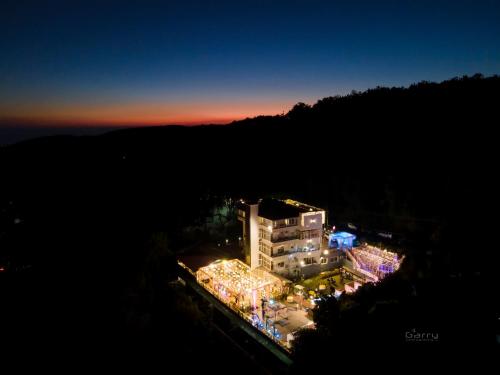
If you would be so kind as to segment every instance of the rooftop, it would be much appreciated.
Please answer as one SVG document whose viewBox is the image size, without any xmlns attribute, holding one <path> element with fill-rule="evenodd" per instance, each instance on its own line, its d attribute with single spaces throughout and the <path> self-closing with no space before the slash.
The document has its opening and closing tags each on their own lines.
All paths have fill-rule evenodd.
<svg viewBox="0 0 500 375">
<path fill-rule="evenodd" d="M 292 200 L 288 199 L 284 201 L 276 199 L 262 199 L 259 204 L 259 216 L 263 217 L 270 220 L 277 220 L 298 217 L 302 213 L 316 211 L 322 211 L 321 209 L 308 205 Z"/>
<path fill-rule="evenodd" d="M 350 233 L 346 232 L 335 232 L 330 235 L 331 237 L 337 239 L 335 238 L 350 239 L 350 238 L 355 239 L 356 237 L 356 236 Z"/>
</svg>

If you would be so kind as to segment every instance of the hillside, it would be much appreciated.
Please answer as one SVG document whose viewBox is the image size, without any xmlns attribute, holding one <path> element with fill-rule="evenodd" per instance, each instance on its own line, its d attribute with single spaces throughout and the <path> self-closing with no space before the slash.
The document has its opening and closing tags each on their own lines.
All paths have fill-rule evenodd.
<svg viewBox="0 0 500 375">
<path fill-rule="evenodd" d="M 489 155 L 490 128 L 497 122 L 500 77 L 473 76 L 436 83 L 420 83 L 407 88 L 378 88 L 341 97 L 324 98 L 311 106 L 299 103 L 285 115 L 256 117 L 221 126 L 135 128 L 110 132 L 99 136 L 72 137 L 68 136 L 40 138 L 0 148 L 1 181 L 0 190 L 0 261 L 31 265 L 31 277 L 0 282 L 10 308 L 4 311 L 14 323 L 11 330 L 21 329 L 25 334 L 43 327 L 46 321 L 58 327 L 57 333 L 65 338 L 64 325 L 72 327 L 85 316 L 85 323 L 76 330 L 77 335 L 88 335 L 104 327 L 123 333 L 124 328 L 117 321 L 118 311 L 125 309 L 120 298 L 129 285 L 134 285 L 152 249 L 147 244 L 152 233 L 166 233 L 170 255 L 185 245 L 181 229 L 199 222 L 222 197 L 287 196 L 326 208 L 332 223 L 353 222 L 368 229 L 391 231 L 404 237 L 414 260 L 409 271 L 446 277 L 450 274 L 477 274 L 479 265 L 468 262 L 462 232 L 479 230 L 482 221 L 477 197 L 485 195 L 481 180 Z M 66 311 L 60 322 L 56 311 Z M 23 327 L 21 316 L 32 324 Z M 41 313 L 40 305 L 49 306 Z"/>
</svg>

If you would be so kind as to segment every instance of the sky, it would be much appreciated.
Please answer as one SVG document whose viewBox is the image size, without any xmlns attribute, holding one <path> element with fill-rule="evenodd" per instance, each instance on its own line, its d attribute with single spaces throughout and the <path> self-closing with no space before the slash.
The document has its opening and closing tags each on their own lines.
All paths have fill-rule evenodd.
<svg viewBox="0 0 500 375">
<path fill-rule="evenodd" d="M 0 13 L 0 128 L 29 127 L 102 127 L 176 124 L 225 123 L 250 116 L 283 113 L 300 101 L 312 104 L 320 98 L 378 86 L 405 86 L 422 80 L 440 81 L 457 76 L 478 73 L 489 75 L 500 73 L 500 1 L 404 1 L 293 1 L 190 1 L 41 1 L 3 0 Z"/>
</svg>

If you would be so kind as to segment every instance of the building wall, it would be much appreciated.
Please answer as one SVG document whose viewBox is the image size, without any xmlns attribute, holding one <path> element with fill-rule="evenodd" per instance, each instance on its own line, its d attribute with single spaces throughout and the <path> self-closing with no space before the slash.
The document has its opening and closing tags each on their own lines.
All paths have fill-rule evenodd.
<svg viewBox="0 0 500 375">
<path fill-rule="evenodd" d="M 258 256 L 259 252 L 259 239 L 258 208 L 258 204 L 250 205 L 250 215 L 249 220 L 250 220 L 249 224 L 250 232 L 249 239 L 250 237 L 250 249 L 251 259 L 250 264 L 251 270 L 259 266 Z"/>
<path fill-rule="evenodd" d="M 243 250 L 245 261 L 249 266 L 251 262 L 250 237 L 250 219 L 249 221 L 250 213 L 250 206 L 239 202 L 237 206 L 237 216 L 238 220 L 242 223 L 242 240 Z"/>
<path fill-rule="evenodd" d="M 240 201 L 237 206 L 238 219 L 242 224 L 242 239 L 245 262 L 252 268 L 258 267 L 258 249 L 259 245 L 258 216 L 258 204 L 247 204 Z"/>
<path fill-rule="evenodd" d="M 243 224 L 243 243 L 245 251 L 245 259 L 252 269 L 260 266 L 269 271 L 277 273 L 286 277 L 310 276 L 320 272 L 338 267 L 341 262 L 337 255 L 326 255 L 321 247 L 323 234 L 323 226 L 325 222 L 325 211 L 319 211 L 305 212 L 294 218 L 284 218 L 274 221 L 258 216 L 258 204 L 244 204 L 240 207 L 245 212 L 244 216 L 239 214 L 239 218 Z M 328 259 L 322 264 L 322 258 Z M 283 249 L 281 254 L 279 249 Z"/>
</svg>

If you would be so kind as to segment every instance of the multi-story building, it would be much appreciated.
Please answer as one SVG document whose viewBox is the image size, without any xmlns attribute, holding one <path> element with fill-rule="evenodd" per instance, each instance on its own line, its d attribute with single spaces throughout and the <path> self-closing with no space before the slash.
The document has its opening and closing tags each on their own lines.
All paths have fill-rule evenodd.
<svg viewBox="0 0 500 375">
<path fill-rule="evenodd" d="M 254 202 L 240 201 L 238 205 L 238 219 L 243 223 L 243 234 L 242 238 L 246 262 L 253 268 L 262 267 L 269 271 L 289 277 L 308 276 L 321 271 L 335 267 L 340 261 L 338 251 L 322 247 L 323 237 L 323 229 L 325 222 L 325 210 L 292 200 L 262 199 Z"/>
</svg>

